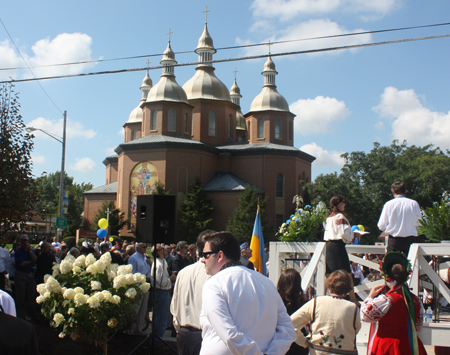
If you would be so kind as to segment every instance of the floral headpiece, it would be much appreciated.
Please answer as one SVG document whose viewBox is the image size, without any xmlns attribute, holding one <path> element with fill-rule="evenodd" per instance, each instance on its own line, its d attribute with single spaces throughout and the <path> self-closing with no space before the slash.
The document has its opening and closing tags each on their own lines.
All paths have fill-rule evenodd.
<svg viewBox="0 0 450 355">
<path fill-rule="evenodd" d="M 395 264 L 400 264 L 404 267 L 408 274 L 408 280 L 411 273 L 412 273 L 412 269 L 410 261 L 407 258 L 403 252 L 397 251 L 391 251 L 386 254 L 380 263 L 380 270 L 384 279 L 387 281 L 393 281 L 388 275 L 388 273 L 392 268 Z"/>
</svg>

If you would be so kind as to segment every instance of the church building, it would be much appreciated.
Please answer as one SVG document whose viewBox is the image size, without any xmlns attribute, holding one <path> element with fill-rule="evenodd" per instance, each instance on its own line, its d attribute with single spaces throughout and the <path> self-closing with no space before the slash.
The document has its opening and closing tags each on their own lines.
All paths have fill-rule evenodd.
<svg viewBox="0 0 450 355">
<path fill-rule="evenodd" d="M 84 217 L 91 221 L 103 201 L 115 201 L 115 205 L 130 219 L 130 224 L 120 232 L 122 236 L 132 236 L 135 230 L 137 196 L 151 193 L 157 182 L 163 183 L 170 194 L 175 195 L 177 220 L 180 215 L 181 207 L 189 186 L 198 176 L 215 207 L 211 229 L 224 230 L 238 203 L 239 196 L 246 185 L 251 185 L 264 197 L 268 199 L 267 217 L 275 229 L 292 214 L 294 208 L 293 197 L 302 193 L 299 181 L 309 182 L 311 178 L 311 167 L 314 157 L 294 147 L 294 117 L 285 98 L 278 93 L 275 83 L 276 71 L 274 62 L 269 56 L 262 71 L 263 80 L 262 91 L 253 99 L 249 111 L 243 116 L 240 105 L 241 94 L 235 78 L 230 90 L 216 77 L 212 63 L 216 50 L 206 24 L 195 51 L 199 63 L 192 78 L 181 87 L 176 81 L 174 66 L 177 62 L 169 41 L 160 63 L 163 67 L 161 78 L 154 86 L 147 71 L 141 87 L 142 97 L 138 106 L 133 110 L 124 126 L 124 141 L 115 149 L 116 155 L 107 157 L 103 162 L 106 167 L 106 184 L 85 193 L 85 204 Z M 267 241 L 274 236 L 265 236 Z"/>
</svg>

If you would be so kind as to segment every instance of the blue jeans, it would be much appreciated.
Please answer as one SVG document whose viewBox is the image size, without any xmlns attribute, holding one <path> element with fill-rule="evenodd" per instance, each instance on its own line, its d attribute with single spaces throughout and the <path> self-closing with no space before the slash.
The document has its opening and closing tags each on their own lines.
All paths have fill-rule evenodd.
<svg viewBox="0 0 450 355">
<path fill-rule="evenodd" d="M 156 332 L 157 335 L 162 338 L 166 329 L 168 316 L 170 311 L 170 290 L 165 290 L 155 289 L 155 303 L 153 309 L 153 321 L 155 322 Z M 160 345 L 161 341 L 158 339 L 155 340 L 155 345 Z"/>
</svg>

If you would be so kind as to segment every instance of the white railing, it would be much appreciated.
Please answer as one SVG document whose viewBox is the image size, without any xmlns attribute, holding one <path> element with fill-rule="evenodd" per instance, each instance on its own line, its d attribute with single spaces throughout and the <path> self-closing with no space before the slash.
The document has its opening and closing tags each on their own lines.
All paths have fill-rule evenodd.
<svg viewBox="0 0 450 355">
<path fill-rule="evenodd" d="M 291 254 L 295 254 L 295 259 L 310 259 L 306 267 L 302 268 L 297 265 L 302 277 L 302 289 L 307 290 L 311 287 L 315 288 L 316 295 L 325 295 L 326 250 L 324 242 L 312 243 L 288 242 L 270 242 L 270 251 L 269 277 L 276 286 L 284 264 L 287 264 Z M 430 288 L 431 284 L 424 281 L 419 281 L 419 276 L 426 274 L 446 300 L 450 303 L 450 290 L 444 283 L 428 263 L 424 257 L 428 255 L 441 256 L 450 255 L 450 244 L 413 244 L 408 255 L 412 268 L 411 278 L 408 282 L 413 293 L 417 295 L 421 292 L 420 286 Z M 450 335 L 450 323 L 441 321 L 437 323 L 425 323 L 420 334 L 423 343 L 427 345 L 433 345 L 448 346 Z M 385 246 L 352 245 L 347 245 L 346 248 L 349 254 L 349 260 L 375 270 L 379 270 L 379 264 L 374 262 L 363 259 L 351 254 L 385 254 Z M 359 285 L 354 288 L 355 293 L 368 291 L 375 286 L 384 284 L 384 280 L 378 280 Z M 358 335 L 358 345 L 363 347 L 367 344 L 368 326 L 366 323 Z"/>
</svg>

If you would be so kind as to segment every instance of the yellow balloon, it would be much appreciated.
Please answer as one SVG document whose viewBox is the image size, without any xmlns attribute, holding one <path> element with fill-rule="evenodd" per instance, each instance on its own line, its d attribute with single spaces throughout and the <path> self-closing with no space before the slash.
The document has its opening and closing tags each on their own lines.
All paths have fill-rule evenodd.
<svg viewBox="0 0 450 355">
<path fill-rule="evenodd" d="M 109 239 L 110 242 L 113 242 L 114 240 L 113 236 L 112 238 L 111 236 Z"/>
<path fill-rule="evenodd" d="M 98 222 L 98 225 L 100 229 L 107 229 L 108 227 L 108 222 L 105 218 L 101 218 Z"/>
<path fill-rule="evenodd" d="M 358 225 L 359 230 L 361 231 L 365 231 L 365 230 L 364 226 L 360 224 L 361 225 Z"/>
</svg>

